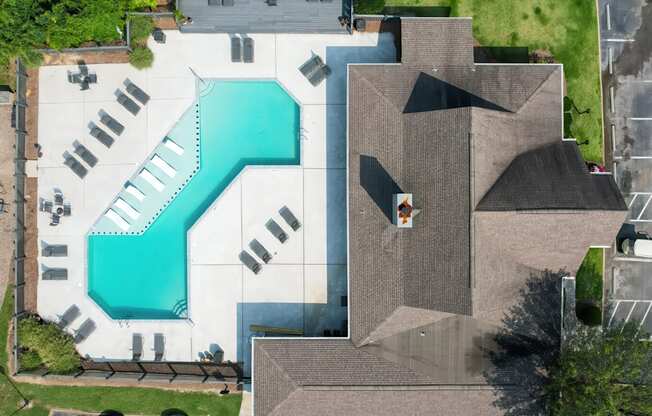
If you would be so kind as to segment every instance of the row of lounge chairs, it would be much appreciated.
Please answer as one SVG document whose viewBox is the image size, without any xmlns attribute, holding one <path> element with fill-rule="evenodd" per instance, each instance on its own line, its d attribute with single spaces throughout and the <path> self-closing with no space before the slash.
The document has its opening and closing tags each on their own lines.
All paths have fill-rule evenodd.
<svg viewBox="0 0 652 416">
<path fill-rule="evenodd" d="M 138 220 L 141 214 L 136 205 L 129 201 L 134 199 L 140 203 L 144 201 L 146 197 L 146 193 L 138 186 L 133 183 L 127 183 L 125 186 L 125 192 L 131 196 L 129 197 L 118 196 L 112 207 L 108 209 L 104 216 L 124 231 L 128 231 L 131 226 L 132 222 Z M 161 153 L 156 152 L 150 159 L 149 163 L 142 168 L 138 175 L 141 180 L 151 186 L 155 191 L 162 192 L 166 186 L 164 177 L 171 179 L 177 175 L 177 170 L 171 163 L 164 159 Z M 163 140 L 163 145 L 167 148 L 178 155 L 182 155 L 184 151 L 183 147 L 178 144 L 168 137 Z"/>
<path fill-rule="evenodd" d="M 304 75 L 313 86 L 317 86 L 330 75 L 332 71 L 329 66 L 324 63 L 320 56 L 314 54 L 309 60 L 299 67 L 299 71 Z"/>
<path fill-rule="evenodd" d="M 234 0 L 208 0 L 208 5 L 211 6 L 234 7 Z"/>
<path fill-rule="evenodd" d="M 68 253 L 68 249 L 67 245 L 59 244 L 45 244 L 41 251 L 41 255 L 44 257 L 67 257 Z"/>
<path fill-rule="evenodd" d="M 67 151 L 63 153 L 64 165 L 69 167 L 81 180 L 88 174 L 88 168 L 92 168 L 97 164 L 98 160 L 96 156 L 87 148 L 82 144 L 77 141 L 73 143 L 75 156 Z M 96 139 L 107 148 L 111 147 L 116 140 L 102 128 L 93 122 L 89 124 L 89 134 Z M 104 110 L 100 110 L 99 114 L 101 123 L 118 137 L 124 132 L 125 128 L 122 124 Z M 150 98 L 147 94 L 130 80 L 126 79 L 123 83 L 128 93 L 130 94 L 143 105 L 147 104 Z M 119 89 L 116 92 L 117 99 L 120 104 L 131 113 L 135 115 L 140 111 L 140 106 L 133 100 Z M 86 165 L 86 166 L 77 159 L 78 156 Z"/>
<path fill-rule="evenodd" d="M 254 254 L 266 264 L 272 259 L 272 254 L 256 239 L 252 239 L 248 246 Z M 240 261 L 256 275 L 262 270 L 262 265 L 250 254 L 246 251 L 242 250 L 239 255 Z M 277 239 L 282 243 L 285 243 L 289 237 L 280 225 L 273 219 L 269 219 L 265 225 L 268 231 Z M 292 229 L 296 231 L 301 227 L 301 223 L 286 205 L 279 210 L 279 214 Z"/>
<path fill-rule="evenodd" d="M 44 268 L 41 275 L 42 280 L 67 280 L 68 276 L 68 270 L 65 268 Z"/>
<path fill-rule="evenodd" d="M 142 357 L 143 353 L 143 335 L 135 332 L 132 336 L 132 361 L 140 361 Z M 164 356 L 165 350 L 165 336 L 160 333 L 154 333 L 154 350 L 155 354 L 154 361 L 162 361 Z"/>
<path fill-rule="evenodd" d="M 89 337 L 96 329 L 96 324 L 92 319 L 88 318 L 79 326 L 78 330 L 74 330 L 74 343 L 80 343 Z M 59 320 L 56 325 L 62 330 L 64 330 L 75 320 L 81 315 L 79 308 L 75 305 L 71 305 L 59 318 Z"/>
<path fill-rule="evenodd" d="M 254 59 L 254 40 L 249 37 L 245 37 L 241 38 L 237 36 L 231 36 L 231 61 L 236 62 L 253 63 Z"/>
</svg>

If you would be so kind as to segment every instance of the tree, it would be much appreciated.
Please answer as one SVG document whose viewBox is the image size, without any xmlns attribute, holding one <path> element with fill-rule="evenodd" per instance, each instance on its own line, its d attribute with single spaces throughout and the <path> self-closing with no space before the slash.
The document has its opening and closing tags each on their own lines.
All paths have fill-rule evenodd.
<svg viewBox="0 0 652 416">
<path fill-rule="evenodd" d="M 625 325 L 613 327 L 607 330 L 579 325 L 576 332 L 562 349 L 559 357 L 549 371 L 549 381 L 545 388 L 552 415 L 652 415 L 652 347 L 649 342 L 640 340 L 645 336 L 639 332 L 639 322 L 630 322 Z"/>
</svg>

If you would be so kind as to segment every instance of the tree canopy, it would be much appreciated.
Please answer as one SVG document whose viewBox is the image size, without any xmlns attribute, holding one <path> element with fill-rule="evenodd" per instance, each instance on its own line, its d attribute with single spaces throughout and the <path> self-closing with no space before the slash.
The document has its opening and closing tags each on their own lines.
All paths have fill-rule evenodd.
<svg viewBox="0 0 652 416">
<path fill-rule="evenodd" d="M 104 45 L 121 39 L 124 29 L 126 12 L 144 7 L 150 7 L 156 3 L 152 0 L 0 0 L 0 25 L 4 28 L 0 33 L 0 62 L 6 62 L 16 57 L 20 58 L 28 64 L 38 64 L 41 55 L 35 49 L 47 47 L 57 49 L 77 47 L 90 40 Z"/>
<path fill-rule="evenodd" d="M 640 340 L 647 336 L 639 331 L 639 322 L 631 322 L 623 326 L 616 326 L 607 330 L 579 325 L 577 331 L 563 348 L 557 362 L 550 368 L 549 381 L 546 387 L 550 408 L 553 415 L 652 415 L 652 343 Z"/>
</svg>

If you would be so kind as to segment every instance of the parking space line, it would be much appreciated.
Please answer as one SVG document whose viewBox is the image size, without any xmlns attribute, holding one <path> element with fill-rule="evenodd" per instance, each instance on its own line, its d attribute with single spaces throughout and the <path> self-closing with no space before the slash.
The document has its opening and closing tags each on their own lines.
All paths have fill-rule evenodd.
<svg viewBox="0 0 652 416">
<path fill-rule="evenodd" d="M 614 88 L 615 87 L 611 86 L 610 86 L 609 92 L 610 96 L 610 112 L 614 114 L 615 108 Z"/>
<path fill-rule="evenodd" d="M 632 313 L 636 306 L 638 302 L 633 302 L 632 306 L 627 316 L 624 321 L 625 325 L 628 322 L 632 314 Z M 621 329 L 621 334 L 624 329 L 624 325 Z"/>
<path fill-rule="evenodd" d="M 610 4 L 606 4 L 606 16 L 607 30 L 611 31 L 611 21 L 610 8 Z"/>
<path fill-rule="evenodd" d="M 608 60 L 609 74 L 612 75 L 613 73 L 613 48 L 609 47 L 608 50 Z"/>
<path fill-rule="evenodd" d="M 602 39 L 603 41 L 610 42 L 634 42 L 634 39 L 629 39 L 609 38 L 607 39 Z"/>
<path fill-rule="evenodd" d="M 613 319 L 619 306 L 621 301 L 617 300 L 619 301 L 616 301 L 616 305 L 612 312 L 611 316 L 607 325 L 609 327 L 610 327 Z"/>
<path fill-rule="evenodd" d="M 611 124 L 611 139 L 613 152 L 611 153 L 615 155 L 616 151 L 616 146 L 615 142 L 616 138 L 616 134 L 615 125 L 613 124 Z"/>
<path fill-rule="evenodd" d="M 636 334 L 638 335 L 639 332 L 649 313 L 652 308 L 652 301 L 650 301 L 647 309 L 642 319 L 641 320 Z"/>
<path fill-rule="evenodd" d="M 622 156 L 614 156 L 613 158 L 616 160 L 625 160 L 623 159 L 632 160 L 648 160 L 652 159 L 652 156 L 627 156 L 626 158 Z"/>
<path fill-rule="evenodd" d="M 652 121 L 652 117 L 629 117 L 629 120 L 636 121 Z"/>
<path fill-rule="evenodd" d="M 638 196 L 640 194 L 636 193 L 628 205 L 628 208 L 629 210 Z"/>
</svg>

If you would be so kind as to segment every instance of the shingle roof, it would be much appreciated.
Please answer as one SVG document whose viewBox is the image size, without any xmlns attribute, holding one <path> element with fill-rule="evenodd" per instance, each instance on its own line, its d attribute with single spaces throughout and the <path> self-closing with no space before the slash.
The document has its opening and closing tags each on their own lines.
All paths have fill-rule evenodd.
<svg viewBox="0 0 652 416">
<path fill-rule="evenodd" d="M 407 65 L 448 66 L 473 66 L 473 41 L 471 23 L 471 18 L 421 18 L 415 19 L 403 18 L 401 22 L 401 33 L 402 51 L 401 62 Z"/>
<path fill-rule="evenodd" d="M 593 175 L 588 172 L 575 142 L 558 142 L 531 150 L 516 157 L 481 201 L 475 209 L 485 211 L 507 211 L 551 209 L 608 210 L 625 210 L 626 206 L 614 181 L 603 175 Z"/>
<path fill-rule="evenodd" d="M 402 20 L 402 65 L 349 65 L 348 120 L 349 320 L 351 339 L 257 339 L 254 369 L 260 365 L 272 368 L 259 373 L 263 384 L 280 379 L 279 391 L 259 386 L 258 373 L 254 371 L 256 409 L 273 409 L 270 414 L 398 414 L 434 414 L 440 408 L 446 415 L 504 414 L 505 410 L 494 407 L 494 388 L 476 390 L 454 387 L 460 383 L 483 383 L 488 364 L 478 351 L 491 350 L 492 332 L 516 300 L 527 279 L 547 269 L 575 272 L 590 244 L 609 244 L 627 212 L 611 176 L 588 175 L 574 143 L 562 143 L 562 70 L 558 65 L 472 65 L 471 20 Z M 413 193 L 413 206 L 419 210 L 412 229 L 399 229 L 391 223 L 391 195 L 401 192 Z M 519 199 L 521 191 L 532 190 L 526 202 Z"/>
</svg>

